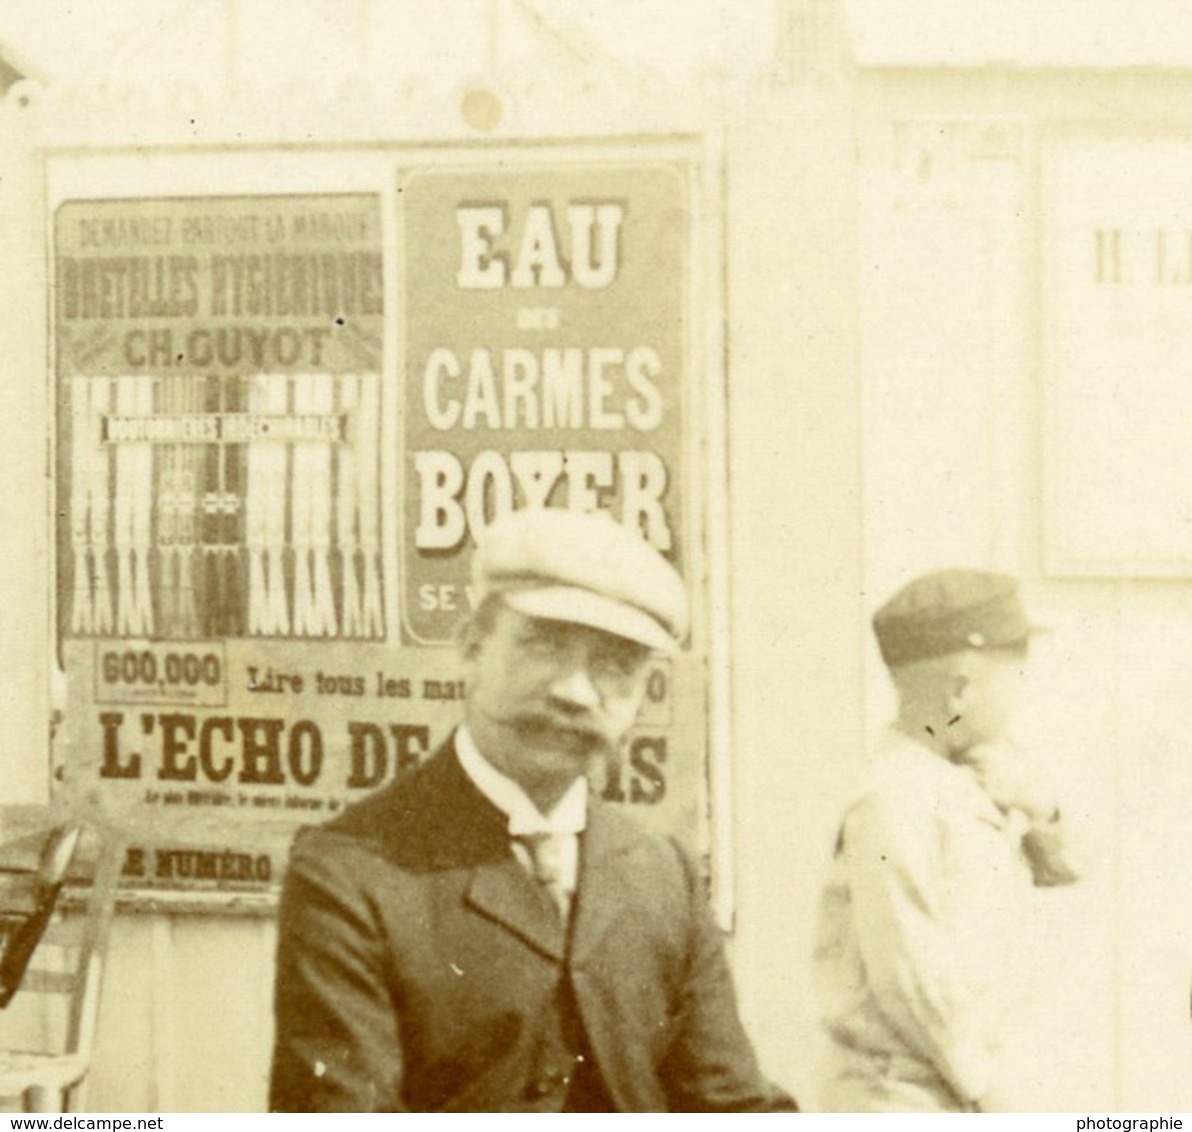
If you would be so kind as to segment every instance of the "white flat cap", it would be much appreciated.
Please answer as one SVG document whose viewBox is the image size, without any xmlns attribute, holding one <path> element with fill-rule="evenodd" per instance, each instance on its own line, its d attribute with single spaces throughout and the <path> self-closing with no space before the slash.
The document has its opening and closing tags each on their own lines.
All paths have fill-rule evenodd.
<svg viewBox="0 0 1192 1132">
<path fill-rule="evenodd" d="M 476 605 L 492 593 L 500 594 L 510 607 L 529 616 L 590 626 L 666 653 L 676 653 L 687 629 L 686 591 L 680 575 L 643 537 L 602 512 L 582 513 L 553 508 L 532 508 L 511 512 L 493 522 L 480 538 L 472 565 Z"/>
</svg>

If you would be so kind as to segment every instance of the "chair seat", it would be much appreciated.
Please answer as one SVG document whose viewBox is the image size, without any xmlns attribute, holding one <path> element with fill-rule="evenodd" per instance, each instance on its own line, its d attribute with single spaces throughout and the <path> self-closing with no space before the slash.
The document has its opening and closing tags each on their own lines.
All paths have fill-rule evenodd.
<svg viewBox="0 0 1192 1132">
<path fill-rule="evenodd" d="M 49 1089 L 64 1089 L 80 1081 L 85 1076 L 88 1066 L 86 1057 L 69 1054 L 54 1054 L 25 1051 L 0 1051 L 0 1096 L 12 1096 L 20 1094 L 32 1087 L 41 1087 Z"/>
</svg>

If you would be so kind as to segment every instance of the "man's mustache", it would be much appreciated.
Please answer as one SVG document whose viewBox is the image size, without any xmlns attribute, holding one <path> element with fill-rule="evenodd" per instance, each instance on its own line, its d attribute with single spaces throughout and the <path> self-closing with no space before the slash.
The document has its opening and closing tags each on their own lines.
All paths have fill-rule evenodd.
<svg viewBox="0 0 1192 1132">
<path fill-rule="evenodd" d="M 547 713 L 523 713 L 508 721 L 524 734 L 549 736 L 563 734 L 582 738 L 592 745 L 608 745 L 610 741 L 606 733 L 601 729 L 593 725 L 560 717 Z"/>
</svg>

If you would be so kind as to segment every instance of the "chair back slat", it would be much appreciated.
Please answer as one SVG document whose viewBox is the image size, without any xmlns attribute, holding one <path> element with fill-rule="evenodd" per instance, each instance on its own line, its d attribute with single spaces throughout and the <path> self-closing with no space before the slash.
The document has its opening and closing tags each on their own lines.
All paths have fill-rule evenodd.
<svg viewBox="0 0 1192 1132">
<path fill-rule="evenodd" d="M 77 979 L 76 973 L 72 971 L 54 971 L 37 968 L 27 969 L 21 988 L 22 993 L 36 993 L 69 994 L 74 991 Z"/>
<path fill-rule="evenodd" d="M 71 910 L 63 912 L 60 908 L 59 914 L 54 917 L 44 931 L 42 938 L 43 944 L 47 944 L 60 950 L 75 949 L 83 944 L 85 927 L 83 910 Z"/>
</svg>

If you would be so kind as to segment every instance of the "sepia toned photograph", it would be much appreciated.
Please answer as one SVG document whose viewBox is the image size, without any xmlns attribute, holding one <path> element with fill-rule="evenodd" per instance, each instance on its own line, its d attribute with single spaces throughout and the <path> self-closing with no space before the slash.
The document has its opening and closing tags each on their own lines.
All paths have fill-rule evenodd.
<svg viewBox="0 0 1192 1132">
<path fill-rule="evenodd" d="M 400 1112 L 1176 1113 L 1192 1111 L 1192 767 L 1183 737 L 1192 727 L 1192 382 L 1192 23 L 1172 0 L 952 4 L 944 0 L 302 0 L 0 0 L 0 335 L 11 395 L 0 421 L 0 648 L 6 749 L 0 757 L 0 1111 L 137 1113 Z"/>
</svg>

